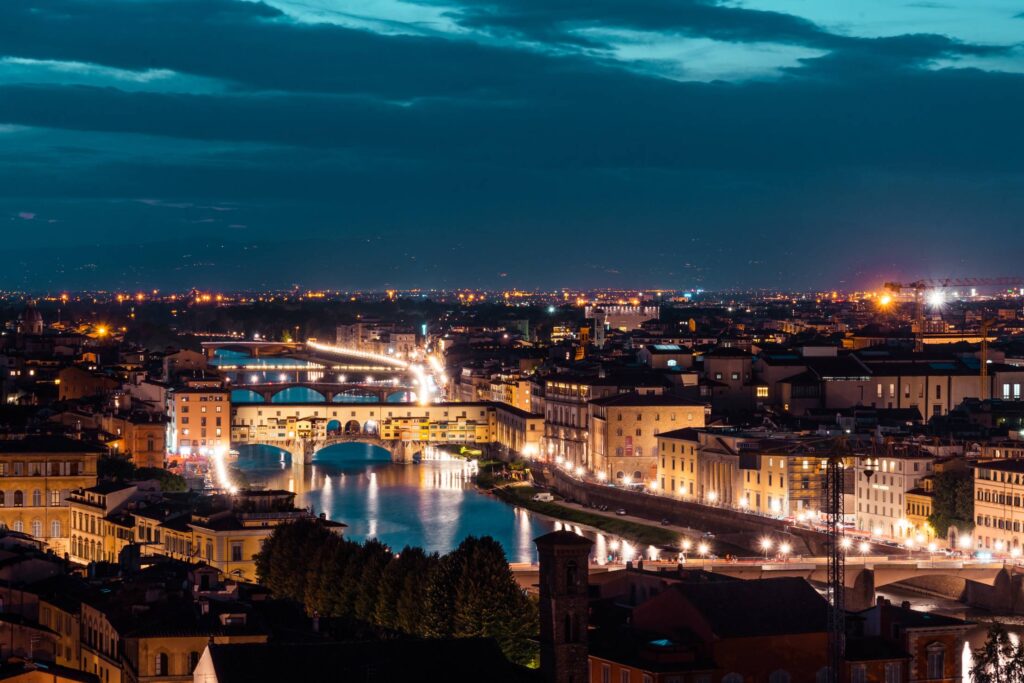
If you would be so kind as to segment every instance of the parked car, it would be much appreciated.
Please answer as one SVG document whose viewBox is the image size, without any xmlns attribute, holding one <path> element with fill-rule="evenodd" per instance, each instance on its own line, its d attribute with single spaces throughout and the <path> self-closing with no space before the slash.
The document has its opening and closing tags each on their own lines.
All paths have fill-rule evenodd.
<svg viewBox="0 0 1024 683">
<path fill-rule="evenodd" d="M 542 492 L 535 494 L 532 498 L 533 501 L 542 502 L 551 502 L 554 500 L 554 496 L 550 493 L 546 492 Z"/>
<path fill-rule="evenodd" d="M 627 515 L 627 511 L 622 508 L 620 508 L 615 511 L 615 514 L 619 516 L 623 516 Z"/>
</svg>

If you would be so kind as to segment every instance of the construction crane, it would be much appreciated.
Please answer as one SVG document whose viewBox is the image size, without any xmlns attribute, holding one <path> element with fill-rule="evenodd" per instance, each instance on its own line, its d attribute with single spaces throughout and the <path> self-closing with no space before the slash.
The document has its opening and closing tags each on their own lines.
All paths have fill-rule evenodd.
<svg viewBox="0 0 1024 683">
<path fill-rule="evenodd" d="M 828 606 L 827 625 L 828 633 L 829 683 L 844 683 L 845 675 L 845 555 L 850 543 L 845 538 L 844 513 L 844 472 L 847 458 L 852 455 L 847 437 L 824 437 L 820 439 L 801 440 L 796 443 L 785 443 L 778 447 L 762 449 L 762 455 L 771 453 L 806 454 L 808 458 L 824 461 L 825 474 L 819 504 L 826 521 L 827 577 L 826 595 Z"/>
<path fill-rule="evenodd" d="M 1015 287 L 1024 286 L 1024 278 L 1016 277 L 1001 277 L 991 278 L 978 277 L 974 278 L 942 278 L 920 279 L 909 283 L 889 282 L 884 283 L 884 288 L 897 294 L 906 291 L 912 291 L 914 296 L 913 330 L 919 349 L 922 343 L 924 314 L 924 295 L 926 291 L 933 290 L 940 291 L 951 287 L 964 288 L 991 287 Z"/>
<path fill-rule="evenodd" d="M 997 320 L 993 318 L 989 318 L 982 321 L 980 330 L 981 336 L 979 360 L 980 360 L 979 385 L 979 399 L 983 401 L 986 400 L 989 388 L 988 373 L 988 334 L 991 327 Z"/>
</svg>

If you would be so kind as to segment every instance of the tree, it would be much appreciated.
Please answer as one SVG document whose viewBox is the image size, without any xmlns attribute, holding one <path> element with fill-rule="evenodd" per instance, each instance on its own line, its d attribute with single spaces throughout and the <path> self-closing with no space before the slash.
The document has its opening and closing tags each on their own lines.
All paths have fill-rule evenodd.
<svg viewBox="0 0 1024 683">
<path fill-rule="evenodd" d="M 973 651 L 974 662 L 970 671 L 973 683 L 1024 683 L 1024 646 L 1020 642 L 1014 644 L 1004 627 L 998 622 L 993 622 L 989 628 L 987 640 L 981 647 Z"/>
<path fill-rule="evenodd" d="M 187 481 L 181 476 L 173 473 L 161 468 L 149 467 L 145 468 L 139 468 L 135 471 L 134 478 L 136 480 L 154 479 L 158 481 L 162 492 L 182 492 L 188 490 Z"/>
<path fill-rule="evenodd" d="M 974 492 L 973 471 L 950 471 L 940 472 L 934 475 L 934 492 L 932 513 L 929 517 L 929 523 L 939 536 L 945 537 L 950 527 L 955 527 L 961 533 L 968 533 L 974 528 Z"/>
</svg>

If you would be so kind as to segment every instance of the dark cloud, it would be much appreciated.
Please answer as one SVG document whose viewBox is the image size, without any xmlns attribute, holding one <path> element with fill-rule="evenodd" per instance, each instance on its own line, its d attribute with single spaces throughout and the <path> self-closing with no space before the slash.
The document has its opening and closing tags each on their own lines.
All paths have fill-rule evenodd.
<svg viewBox="0 0 1024 683">
<path fill-rule="evenodd" d="M 695 2 L 565 2 L 462 5 L 460 22 L 486 11 L 522 24 L 516 32 L 554 43 L 584 24 L 820 47 L 825 54 L 775 77 L 732 83 L 679 82 L 645 75 L 587 55 L 491 46 L 448 37 L 385 36 L 333 26 L 300 24 L 267 5 L 226 0 L 160 2 L 57 0 L 43 4 L 11 0 L 0 4 L 0 55 L 98 64 L 128 70 L 166 69 L 224 81 L 224 90 L 182 93 L 43 83 L 0 84 L 0 181 L 0 219 L 9 219 L 7 271 L 0 273 L 0 286 L 26 286 L 46 272 L 46 286 L 129 283 L 152 286 L 292 284 L 339 286 L 492 284 L 545 285 L 805 285 L 872 277 L 900 262 L 915 274 L 951 274 L 974 265 L 1011 267 L 1024 230 L 1024 76 L 973 69 L 927 69 L 939 55 L 990 53 L 933 34 L 857 40 L 833 35 L 798 17 Z M 57 222 L 36 233 L 23 230 L 28 214 Z"/>
<path fill-rule="evenodd" d="M 603 44 L 591 36 L 582 38 L 576 32 L 582 29 L 623 29 L 706 38 L 730 42 L 759 42 L 789 44 L 840 52 L 870 53 L 889 61 L 902 60 L 913 63 L 950 55 L 999 53 L 1008 49 L 1000 46 L 970 45 L 942 36 L 914 36 L 912 40 L 877 40 L 846 36 L 829 31 L 806 19 L 781 12 L 748 9 L 711 0 L 521 0 L 460 0 L 449 14 L 463 26 L 511 33 L 543 43 L 581 44 L 585 47 L 599 47 Z M 425 4 L 450 7 L 450 0 L 420 0 Z"/>
<path fill-rule="evenodd" d="M 262 90 L 366 93 L 394 99 L 493 92 L 510 87 L 524 87 L 552 66 L 550 60 L 518 51 L 484 46 L 468 41 L 402 36 L 387 36 L 325 24 L 298 24 L 266 4 L 233 0 L 165 0 L 144 3 L 125 0 L 53 0 L 42 7 L 32 0 L 6 0 L 0 3 L 0 55 L 41 60 L 77 61 L 130 70 L 167 69 L 186 74 L 221 79 L 241 88 Z"/>
</svg>

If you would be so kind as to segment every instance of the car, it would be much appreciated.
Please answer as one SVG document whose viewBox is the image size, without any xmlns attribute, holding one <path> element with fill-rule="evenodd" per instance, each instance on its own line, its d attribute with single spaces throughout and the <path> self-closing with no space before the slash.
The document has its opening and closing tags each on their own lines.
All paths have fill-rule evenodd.
<svg viewBox="0 0 1024 683">
<path fill-rule="evenodd" d="M 662 526 L 666 526 L 670 525 L 670 521 L 667 518 L 663 518 L 660 522 Z"/>
<path fill-rule="evenodd" d="M 542 502 L 550 502 L 554 500 L 553 494 L 546 492 L 542 492 L 535 494 L 532 498 L 533 501 Z"/>
<path fill-rule="evenodd" d="M 623 516 L 627 515 L 627 511 L 622 508 L 620 508 L 615 511 L 615 514 L 619 516 Z"/>
</svg>

